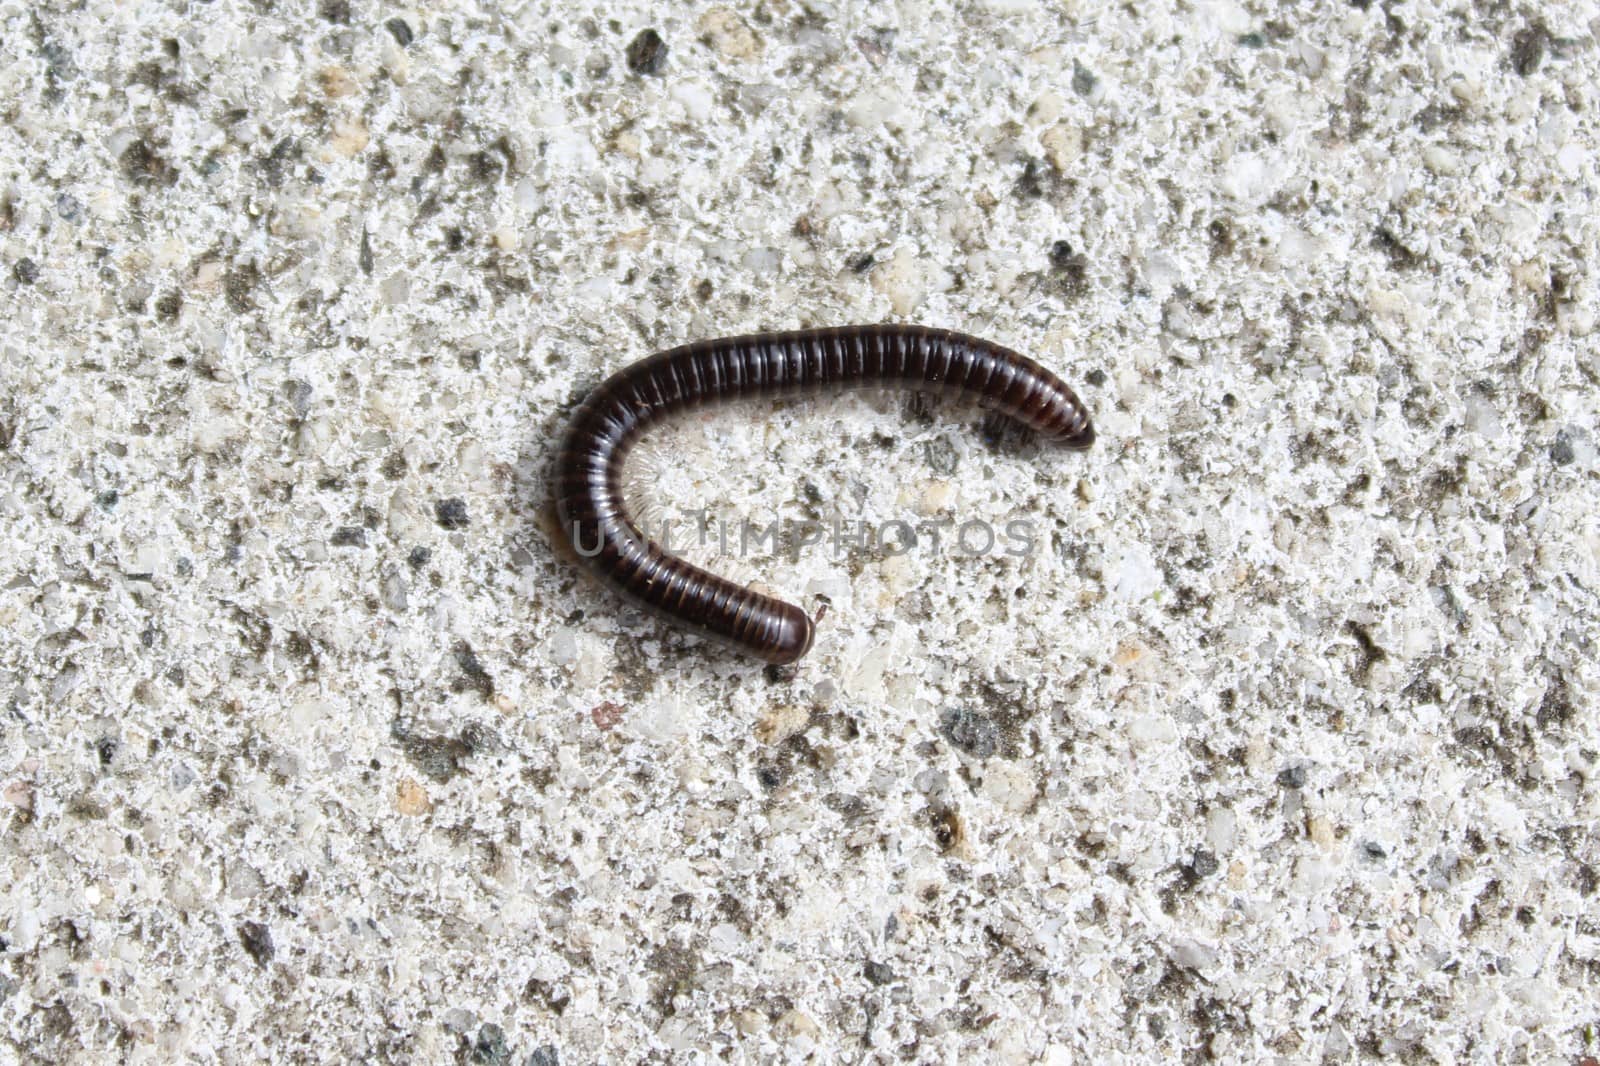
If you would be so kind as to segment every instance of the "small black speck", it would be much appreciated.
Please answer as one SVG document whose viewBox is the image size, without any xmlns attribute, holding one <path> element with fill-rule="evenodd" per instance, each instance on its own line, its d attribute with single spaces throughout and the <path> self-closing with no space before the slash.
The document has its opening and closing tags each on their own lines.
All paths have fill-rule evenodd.
<svg viewBox="0 0 1600 1066">
<path fill-rule="evenodd" d="M 1565 430 L 1561 430 L 1557 434 L 1550 447 L 1549 452 L 1550 459 L 1555 465 L 1562 466 L 1572 463 L 1575 458 L 1575 451 L 1573 446 L 1571 434 Z"/>
<path fill-rule="evenodd" d="M 481 353 L 477 351 L 465 351 L 458 354 L 458 364 L 464 371 L 478 371 L 481 367 L 482 360 Z"/>
<path fill-rule="evenodd" d="M 444 233 L 446 249 L 451 252 L 457 252 L 466 245 L 466 233 L 458 226 L 449 226 Z"/>
<path fill-rule="evenodd" d="M 1290 789 L 1298 789 L 1303 788 L 1307 780 L 1307 771 L 1304 766 L 1296 765 L 1281 770 L 1277 776 L 1277 781 L 1282 787 Z"/>
<path fill-rule="evenodd" d="M 1211 852 L 1204 849 L 1197 849 L 1192 857 L 1191 868 L 1197 878 L 1207 877 L 1216 872 L 1219 867 L 1218 858 Z"/>
<path fill-rule="evenodd" d="M 358 254 L 358 265 L 363 274 L 370 276 L 373 271 L 375 263 L 369 232 L 363 227 Z"/>
<path fill-rule="evenodd" d="M 115 737 L 105 736 L 96 741 L 95 748 L 98 760 L 102 767 L 110 767 L 120 746 L 119 742 Z"/>
<path fill-rule="evenodd" d="M 870 983 L 876 986 L 881 986 L 893 981 L 895 977 L 890 967 L 883 963 L 870 960 L 864 964 L 863 975 Z"/>
<path fill-rule="evenodd" d="M 176 321 L 180 316 L 183 306 L 183 299 L 181 293 L 177 290 L 172 290 L 157 298 L 154 306 L 159 318 L 167 322 Z"/>
<path fill-rule="evenodd" d="M 664 67 L 667 51 L 666 44 L 655 29 L 648 28 L 639 32 L 627 46 L 626 59 L 629 70 L 638 75 L 656 75 L 661 73 Z"/>
<path fill-rule="evenodd" d="M 849 264 L 850 270 L 858 275 L 868 273 L 876 263 L 873 253 L 867 252 L 859 255 L 852 259 Z"/>
<path fill-rule="evenodd" d="M 247 921 L 239 925 L 238 934 L 245 950 L 260 968 L 264 968 L 271 962 L 275 954 L 275 949 L 269 927 L 262 923 Z"/>
<path fill-rule="evenodd" d="M 546 1044 L 536 1049 L 530 1054 L 525 1066 L 560 1066 L 558 1049 L 553 1045 Z"/>
<path fill-rule="evenodd" d="M 714 294 L 714 285 L 709 279 L 703 279 L 697 284 L 695 292 L 696 296 L 702 303 L 707 302 L 711 299 Z"/>
<path fill-rule="evenodd" d="M 24 285 L 31 285 L 37 280 L 39 273 L 37 265 L 31 258 L 23 257 L 16 262 L 13 271 L 14 276 L 18 282 Z"/>
<path fill-rule="evenodd" d="M 1363 844 L 1363 851 L 1368 858 L 1376 860 L 1380 860 L 1387 857 L 1387 853 L 1383 846 L 1376 842 L 1370 841 Z"/>
<path fill-rule="evenodd" d="M 419 569 L 427 564 L 431 559 L 432 552 L 430 548 L 423 546 L 413 547 L 408 556 L 408 564 L 414 569 Z"/>
<path fill-rule="evenodd" d="M 464 499 L 457 497 L 435 501 L 435 515 L 437 524 L 447 530 L 457 530 L 466 528 L 470 523 L 467 509 Z"/>
<path fill-rule="evenodd" d="M 1231 410 L 1237 407 L 1238 402 L 1236 397 L 1231 393 L 1225 393 L 1222 398 L 1222 402 L 1225 407 Z"/>
<path fill-rule="evenodd" d="M 1267 42 L 1265 36 L 1258 32 L 1252 32 L 1241 35 L 1238 39 L 1238 43 L 1245 48 L 1258 49 L 1264 48 Z"/>
<path fill-rule="evenodd" d="M 1052 245 L 1049 252 L 1051 274 L 1056 283 L 1067 295 L 1075 297 L 1080 295 L 1086 290 L 1087 260 L 1085 256 L 1076 252 L 1070 242 L 1063 240 L 1056 240 Z"/>
<path fill-rule="evenodd" d="M 781 769 L 773 764 L 763 764 L 757 768 L 756 774 L 758 782 L 765 791 L 771 792 L 782 784 L 783 776 Z"/>
<path fill-rule="evenodd" d="M 940 732 L 952 745 L 975 758 L 984 759 L 992 755 L 999 749 L 1001 740 L 999 727 L 992 718 L 983 713 L 964 708 L 945 709 L 941 717 Z"/>
<path fill-rule="evenodd" d="M 108 490 L 99 494 L 96 499 L 98 506 L 105 510 L 110 510 L 115 507 L 121 497 L 117 490 Z"/>
<path fill-rule="evenodd" d="M 331 537 L 331 544 L 336 547 L 365 547 L 367 543 L 367 531 L 361 526 L 344 526 L 336 530 Z"/>
<path fill-rule="evenodd" d="M 1086 374 L 1085 379 L 1090 386 L 1097 387 L 1103 386 L 1107 380 L 1107 375 L 1102 369 L 1096 368 L 1091 370 Z"/>
<path fill-rule="evenodd" d="M 390 480 L 396 480 L 404 476 L 408 469 L 408 463 L 403 453 L 399 452 L 394 452 L 385 458 L 380 467 L 381 475 Z"/>
<path fill-rule="evenodd" d="M 351 7 L 348 0 L 323 0 L 319 8 L 319 12 L 322 18 L 331 23 L 348 25 L 351 20 Z"/>
<path fill-rule="evenodd" d="M 398 44 L 403 48 L 409 46 L 414 38 L 413 30 L 404 18 L 395 17 L 388 20 L 384 25 Z"/>
</svg>

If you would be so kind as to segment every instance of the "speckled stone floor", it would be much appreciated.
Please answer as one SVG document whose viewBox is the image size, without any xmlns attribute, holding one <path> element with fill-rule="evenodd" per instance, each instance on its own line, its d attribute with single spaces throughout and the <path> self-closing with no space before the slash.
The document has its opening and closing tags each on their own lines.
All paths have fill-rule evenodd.
<svg viewBox="0 0 1600 1066">
<path fill-rule="evenodd" d="M 1592 1063 L 1600 1053 L 1600 666 L 1596 283 L 1600 12 L 1593 3 L 962 3 L 553 6 L 267 2 L 0 6 L 0 1062 L 961 1062 L 1344 1061 Z M 552 550 L 546 488 L 552 442 L 586 388 L 649 350 L 731 332 L 907 320 L 978 334 L 1038 357 L 1082 390 L 1100 435 L 1086 454 L 997 434 L 962 407 L 877 394 L 716 412 L 651 438 L 636 459 L 631 490 L 649 519 L 800 520 L 919 531 L 912 551 L 874 535 L 752 556 L 694 542 L 690 556 L 828 611 L 812 654 L 789 673 L 748 665 L 618 605 Z M 1027 531 L 1025 550 L 958 551 L 929 534 L 974 520 Z"/>
</svg>

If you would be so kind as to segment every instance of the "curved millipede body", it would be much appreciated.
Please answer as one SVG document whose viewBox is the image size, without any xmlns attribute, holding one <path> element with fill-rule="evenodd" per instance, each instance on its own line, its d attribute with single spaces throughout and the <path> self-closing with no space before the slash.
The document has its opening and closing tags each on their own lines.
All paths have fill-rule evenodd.
<svg viewBox="0 0 1600 1066">
<path fill-rule="evenodd" d="M 591 571 L 624 597 L 665 618 L 776 664 L 794 663 L 810 649 L 814 623 L 800 607 L 731 582 L 672 555 L 640 533 L 622 505 L 622 470 L 625 457 L 643 431 L 660 419 L 699 406 L 735 399 L 895 385 L 921 391 L 964 396 L 1068 447 L 1087 448 L 1095 438 L 1087 410 L 1072 390 L 1050 371 L 1025 356 L 983 340 L 953 332 L 908 325 L 871 325 L 761 334 L 697 342 L 658 353 L 620 371 L 599 385 L 577 410 L 558 452 L 553 491 L 561 533 Z"/>
</svg>

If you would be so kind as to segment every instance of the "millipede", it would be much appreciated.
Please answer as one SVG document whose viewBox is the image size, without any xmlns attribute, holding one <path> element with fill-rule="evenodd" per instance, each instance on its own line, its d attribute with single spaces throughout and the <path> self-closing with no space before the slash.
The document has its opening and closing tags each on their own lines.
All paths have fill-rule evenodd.
<svg viewBox="0 0 1600 1066">
<path fill-rule="evenodd" d="M 622 473 L 626 457 L 643 432 L 658 421 L 698 407 L 735 400 L 889 386 L 970 399 L 1047 439 L 1078 450 L 1091 446 L 1095 435 L 1086 407 L 1068 385 L 1038 362 L 994 343 L 952 331 L 911 325 L 881 324 L 766 333 L 699 341 L 656 353 L 617 372 L 594 389 L 577 408 L 556 456 L 553 485 L 560 534 L 587 568 L 622 597 L 667 620 L 774 664 L 793 664 L 810 650 L 816 626 L 801 607 L 723 578 L 668 552 L 641 532 L 623 504 Z"/>
</svg>

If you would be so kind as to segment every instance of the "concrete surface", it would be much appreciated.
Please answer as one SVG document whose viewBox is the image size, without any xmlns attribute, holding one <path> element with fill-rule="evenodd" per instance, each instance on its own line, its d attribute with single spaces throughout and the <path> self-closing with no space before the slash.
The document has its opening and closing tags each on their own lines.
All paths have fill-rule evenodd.
<svg viewBox="0 0 1600 1066">
<path fill-rule="evenodd" d="M 1596 284 L 1600 13 L 1592 3 L 835 3 L 381 6 L 353 0 L 51 6 L 0 0 L 0 706 L 0 1060 L 51 1062 L 1079 1062 L 1224 1061 L 1591 1062 L 1600 1052 L 1600 910 Z M 601 376 L 659 347 L 722 333 L 891 319 L 954 327 L 1033 353 L 1081 388 L 1101 436 L 1087 455 L 983 433 L 971 411 L 878 395 L 722 412 L 673 428 L 640 454 L 633 490 L 657 516 L 703 507 L 713 519 L 1030 523 L 1034 551 L 960 553 L 862 542 L 716 565 L 829 610 L 814 653 L 790 675 L 719 656 L 604 597 L 550 550 L 543 499 L 549 450 L 571 404 Z"/>
</svg>

